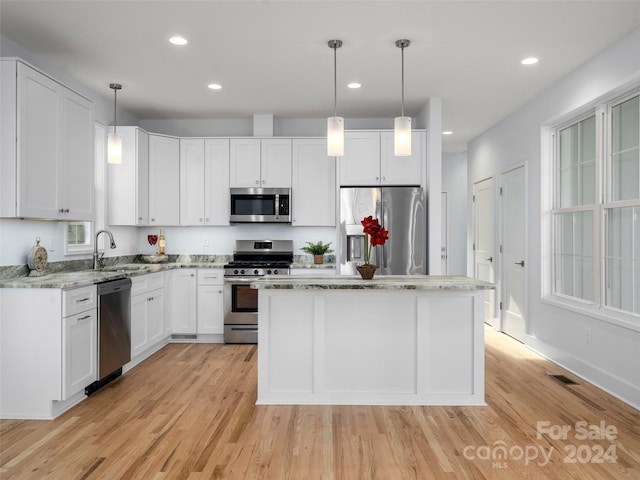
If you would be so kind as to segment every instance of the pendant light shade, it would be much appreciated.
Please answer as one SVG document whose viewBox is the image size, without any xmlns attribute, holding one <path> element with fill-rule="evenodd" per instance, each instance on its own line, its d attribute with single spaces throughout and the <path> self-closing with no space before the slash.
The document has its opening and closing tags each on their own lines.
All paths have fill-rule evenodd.
<svg viewBox="0 0 640 480">
<path fill-rule="evenodd" d="M 110 88 L 114 90 L 114 120 L 113 133 L 108 135 L 107 156 L 107 163 L 112 164 L 122 164 L 122 138 L 117 133 L 116 109 L 117 105 L 117 91 L 123 87 L 119 84 L 111 83 Z"/>
<path fill-rule="evenodd" d="M 411 156 L 411 118 L 404 115 L 404 49 L 410 45 L 410 41 L 406 39 L 396 40 L 396 47 L 401 48 L 402 54 L 402 107 L 401 116 L 395 118 L 394 125 L 394 156 Z"/>
<path fill-rule="evenodd" d="M 334 116 L 327 119 L 327 156 L 344 156 L 344 118 L 337 116 L 337 57 L 336 50 L 342 46 L 342 40 L 330 40 L 327 45 L 334 50 Z"/>
</svg>

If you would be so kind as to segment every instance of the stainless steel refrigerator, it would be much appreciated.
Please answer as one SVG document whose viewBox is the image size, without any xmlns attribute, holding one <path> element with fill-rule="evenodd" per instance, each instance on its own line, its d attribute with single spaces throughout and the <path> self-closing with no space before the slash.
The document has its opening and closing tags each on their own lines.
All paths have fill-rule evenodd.
<svg viewBox="0 0 640 480">
<path fill-rule="evenodd" d="M 427 215 L 423 190 L 418 187 L 350 187 L 340 189 L 340 261 L 339 274 L 344 275 L 357 275 L 356 266 L 364 262 L 364 235 L 361 220 L 370 215 L 378 219 L 383 227 L 389 231 L 388 239 L 384 245 L 375 247 L 370 261 L 379 267 L 375 275 L 422 275 L 427 273 L 426 236 Z"/>
</svg>

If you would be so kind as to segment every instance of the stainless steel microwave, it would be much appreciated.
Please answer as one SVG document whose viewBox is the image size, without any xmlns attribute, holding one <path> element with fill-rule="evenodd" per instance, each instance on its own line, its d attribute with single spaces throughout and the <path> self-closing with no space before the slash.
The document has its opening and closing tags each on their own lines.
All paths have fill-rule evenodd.
<svg viewBox="0 0 640 480">
<path fill-rule="evenodd" d="M 290 207 L 291 195 L 291 189 L 287 188 L 230 188 L 230 223 L 291 223 Z"/>
</svg>

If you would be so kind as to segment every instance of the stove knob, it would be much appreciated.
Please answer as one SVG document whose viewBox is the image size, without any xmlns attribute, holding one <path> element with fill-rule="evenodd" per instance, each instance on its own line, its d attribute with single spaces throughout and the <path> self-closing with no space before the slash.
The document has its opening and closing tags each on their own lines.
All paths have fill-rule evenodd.
<svg viewBox="0 0 640 480">
<path fill-rule="evenodd" d="M 277 269 L 276 270 L 275 269 L 273 273 L 275 274 L 273 275 L 277 275 L 279 273 Z"/>
<path fill-rule="evenodd" d="M 258 275 L 259 271 L 256 269 L 253 271 L 254 275 Z"/>
<path fill-rule="evenodd" d="M 272 273 L 271 269 L 268 269 L 267 272 L 267 274 L 271 274 Z"/>
<path fill-rule="evenodd" d="M 241 269 L 240 272 L 240 274 L 244 275 L 245 274 L 245 270 L 243 269 Z"/>
<path fill-rule="evenodd" d="M 236 269 L 232 272 L 237 275 L 238 274 L 238 270 Z"/>
</svg>

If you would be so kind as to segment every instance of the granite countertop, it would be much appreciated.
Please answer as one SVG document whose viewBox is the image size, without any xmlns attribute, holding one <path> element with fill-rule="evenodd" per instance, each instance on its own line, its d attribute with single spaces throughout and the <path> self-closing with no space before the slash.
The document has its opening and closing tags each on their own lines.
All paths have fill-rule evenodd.
<svg viewBox="0 0 640 480">
<path fill-rule="evenodd" d="M 32 277 L 24 276 L 9 278 L 0 278 L 0 288 L 51 288 L 64 289 L 81 287 L 127 277 L 131 277 L 178 268 L 222 268 L 227 261 L 215 262 L 193 262 L 172 262 L 151 264 L 137 263 L 124 263 L 112 265 L 98 270 L 58 271 Z"/>
<path fill-rule="evenodd" d="M 495 285 L 491 283 L 464 276 L 420 276 L 393 276 L 378 276 L 371 280 L 364 280 L 357 276 L 338 276 L 332 277 L 294 276 L 284 277 L 266 276 L 251 283 L 251 288 L 258 289 L 292 289 L 296 290 L 315 289 L 363 289 L 408 290 L 486 290 L 495 289 Z"/>
</svg>

